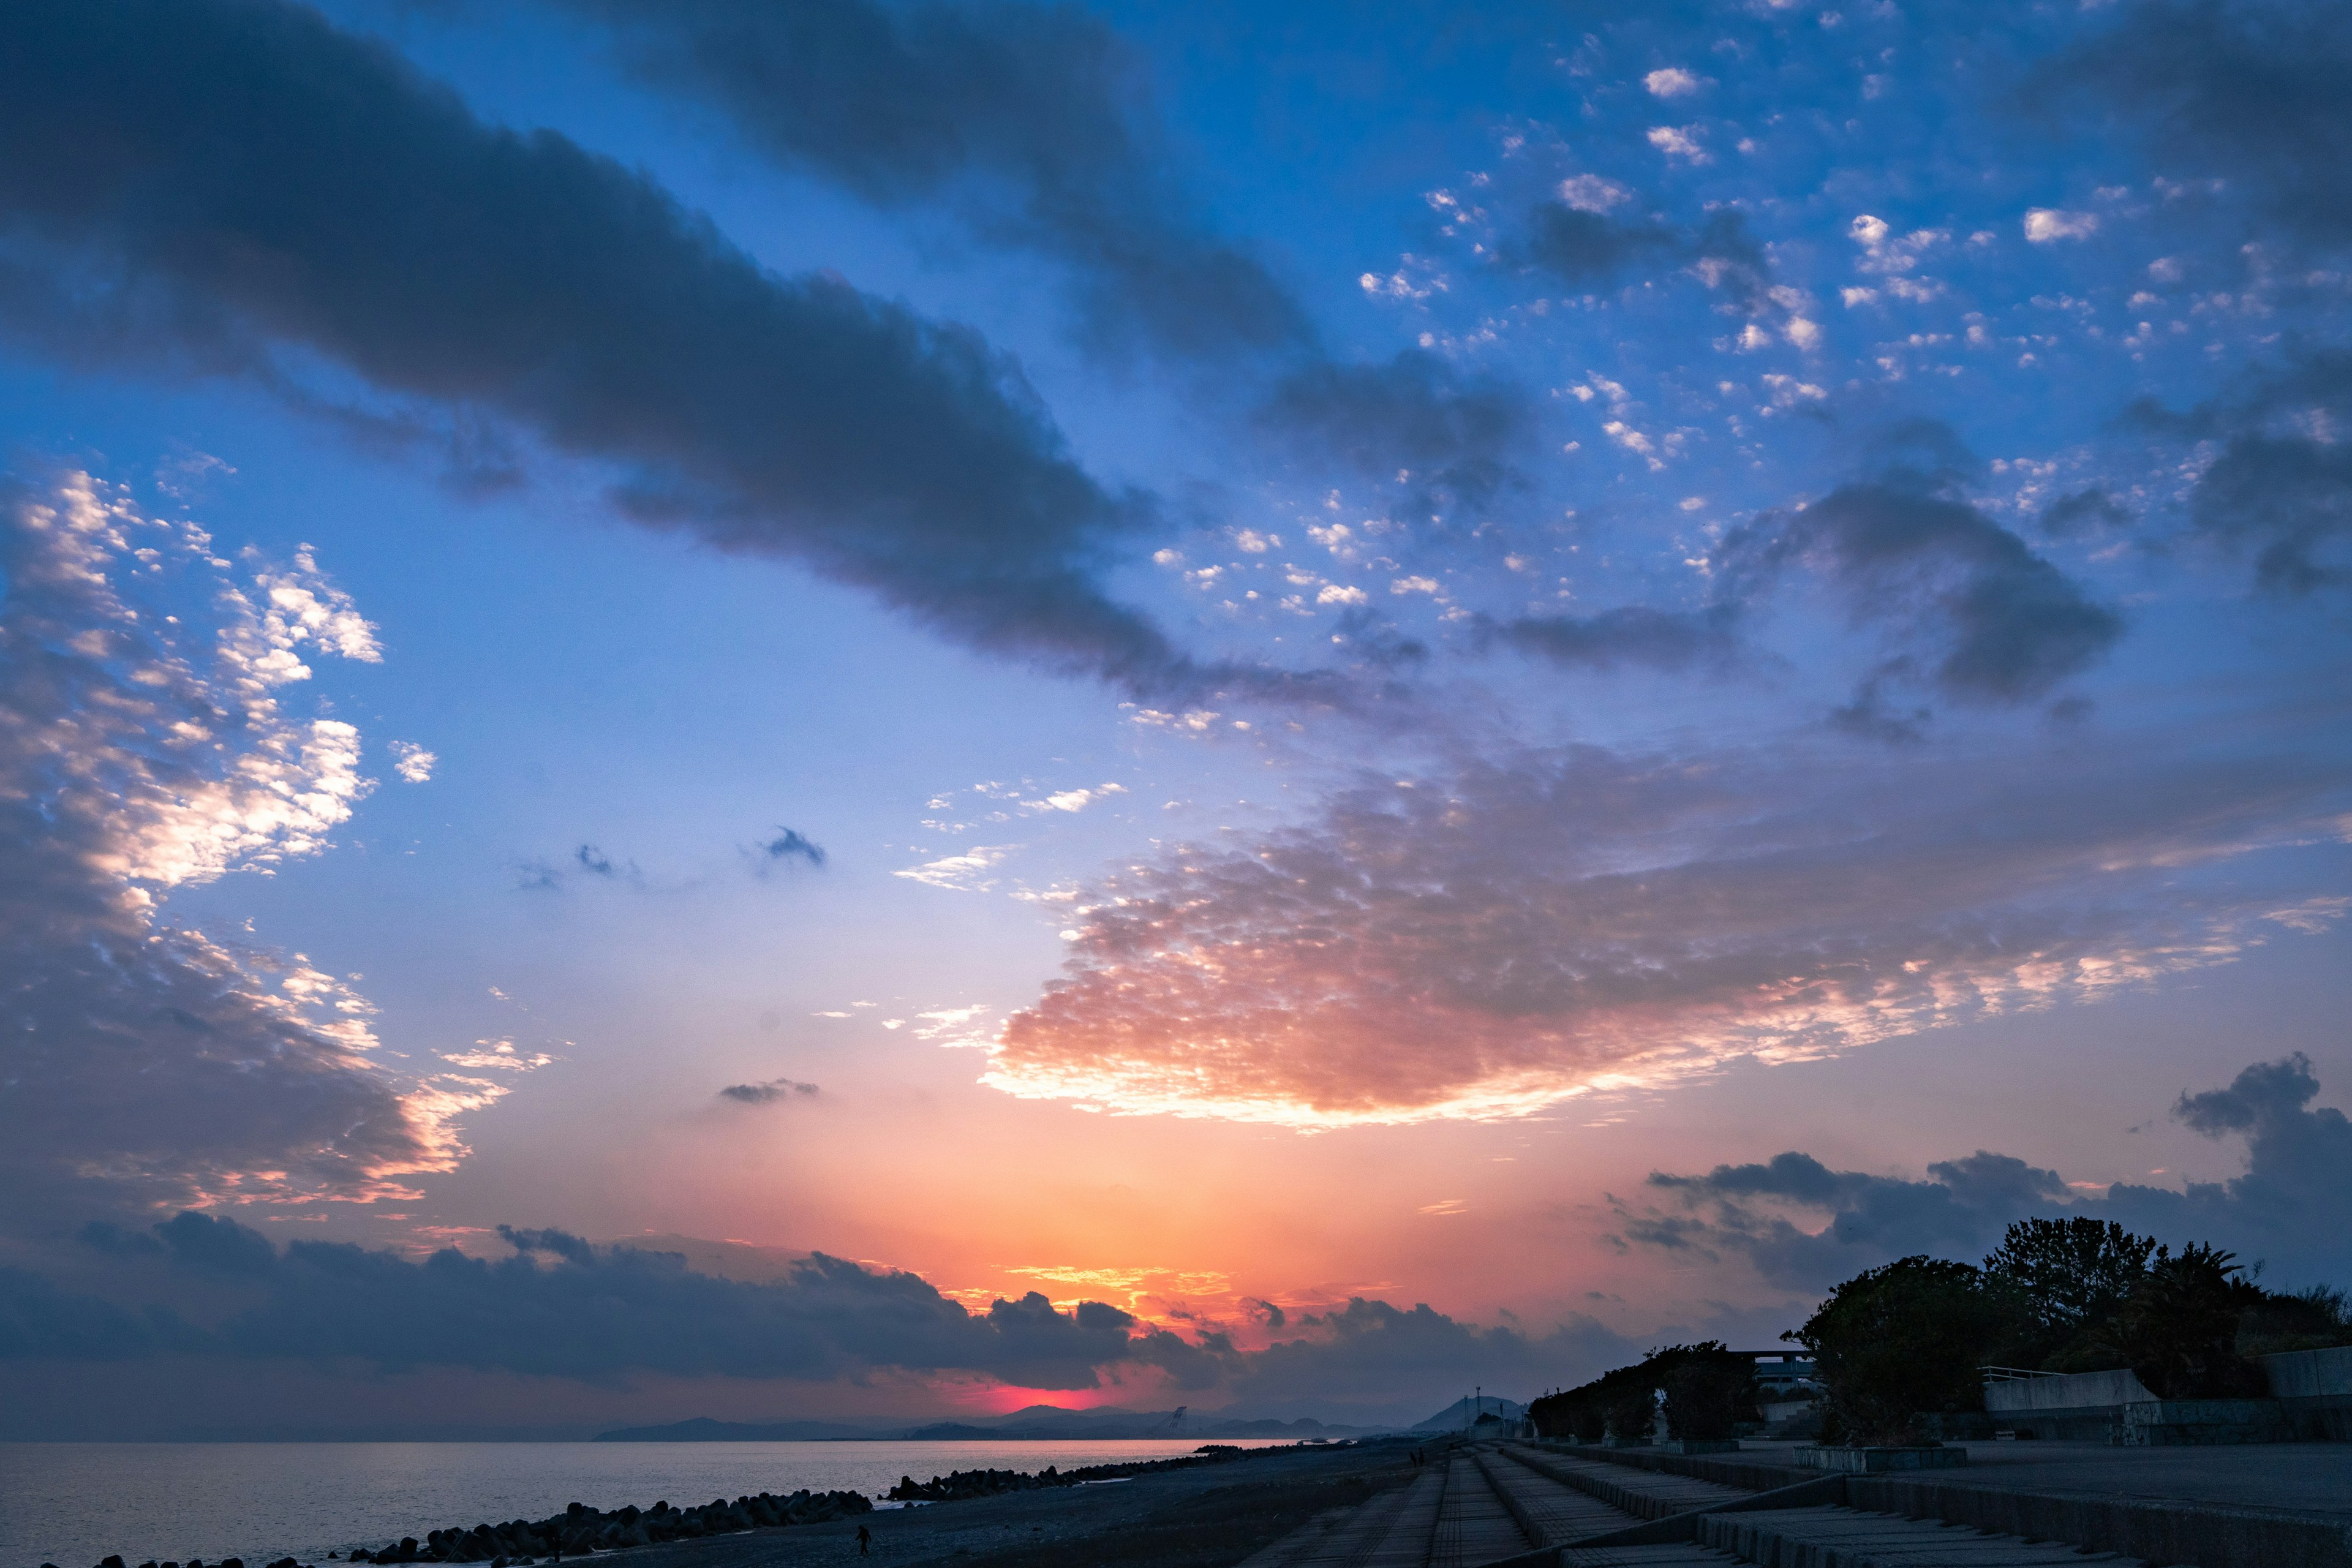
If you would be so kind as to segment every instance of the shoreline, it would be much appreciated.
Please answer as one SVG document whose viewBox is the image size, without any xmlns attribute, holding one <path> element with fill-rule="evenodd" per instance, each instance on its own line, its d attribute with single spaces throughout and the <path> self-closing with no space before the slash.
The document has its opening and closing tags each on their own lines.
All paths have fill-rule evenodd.
<svg viewBox="0 0 2352 1568">
<path fill-rule="evenodd" d="M 881 1512 L 862 1519 L 874 1536 L 873 1556 L 907 1568 L 1230 1568 L 1313 1520 L 1408 1484 L 1418 1473 L 1407 1457 L 1415 1446 L 1435 1453 L 1450 1447 L 1451 1439 L 1423 1435 L 1251 1450 L 1248 1463 L 1163 1468 L 1120 1485 L 1082 1485 L 1022 1491 Z M 810 1568 L 856 1555 L 854 1522 L 677 1543 L 634 1554 L 630 1568 Z"/>
<path fill-rule="evenodd" d="M 957 1469 L 919 1481 L 906 1474 L 877 1497 L 849 1490 L 762 1492 L 677 1508 L 661 1499 L 647 1508 L 631 1503 L 611 1510 L 577 1502 L 542 1519 L 446 1525 L 377 1546 L 361 1546 L 310 1563 L 291 1556 L 251 1566 L 239 1557 L 142 1563 L 137 1568 L 320 1568 L 322 1563 L 488 1564 L 489 1568 L 527 1568 L 629 1552 L 634 1561 L 648 1552 L 839 1524 L 853 1531 L 858 1522 L 883 1514 L 926 1512 L 951 1504 L 961 1510 L 977 1502 L 1095 1489 L 1151 1477 L 1213 1470 L 1282 1457 L 1344 1455 L 1370 1445 L 1360 1439 L 1317 1439 L 1290 1444 L 1203 1443 L 1188 1454 L 1031 1470 L 988 1468 Z M 121 1554 L 109 1554 L 96 1568 L 131 1568 Z"/>
</svg>

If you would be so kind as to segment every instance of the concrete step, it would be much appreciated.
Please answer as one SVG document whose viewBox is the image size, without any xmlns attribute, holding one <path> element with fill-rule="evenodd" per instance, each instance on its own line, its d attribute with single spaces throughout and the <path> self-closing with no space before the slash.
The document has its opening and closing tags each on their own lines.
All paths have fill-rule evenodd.
<svg viewBox="0 0 2352 1568">
<path fill-rule="evenodd" d="M 1434 1490 L 1435 1477 L 1424 1474 L 1413 1483 L 1379 1495 L 1356 1507 L 1331 1510 L 1244 1560 L 1237 1568 L 1354 1568 L 1367 1562 L 1372 1551 L 1390 1535 L 1417 1485 L 1427 1481 Z"/>
<path fill-rule="evenodd" d="M 1456 1453 L 1445 1464 L 1444 1491 L 1427 1559 L 1427 1568 L 1474 1568 L 1523 1552 L 1544 1542 L 1529 1540 L 1475 1454 Z"/>
<path fill-rule="evenodd" d="M 2143 1568 L 2138 1560 L 2086 1552 L 2063 1543 L 2030 1542 L 2021 1537 L 1989 1533 L 1960 1526 L 1838 1507 L 1708 1514 L 1697 1519 L 1697 1542 L 1763 1568 L 2059 1568 L 2097 1563 L 2122 1568 Z"/>
<path fill-rule="evenodd" d="M 1748 1489 L 1695 1479 L 1536 1450 L 1517 1445 L 1506 1445 L 1503 1452 L 1537 1473 L 1591 1495 L 1641 1520 L 1653 1520 L 1753 1495 Z"/>
<path fill-rule="evenodd" d="M 1360 1555 L 1350 1561 L 1350 1568 L 1425 1568 L 1437 1526 L 1444 1486 L 1444 1468 L 1432 1465 L 1405 1491 L 1401 1506 L 1383 1530 L 1365 1540 Z"/>
<path fill-rule="evenodd" d="M 1557 1559 L 1563 1568 L 1736 1568 L 1741 1560 L 1719 1549 L 1687 1542 L 1668 1544 L 1565 1550 Z"/>
<path fill-rule="evenodd" d="M 1639 1518 L 1594 1496 L 1529 1468 L 1507 1451 L 1478 1456 L 1488 1478 L 1525 1531 L 1539 1545 L 1557 1545 L 1607 1533 L 1642 1521 Z"/>
</svg>

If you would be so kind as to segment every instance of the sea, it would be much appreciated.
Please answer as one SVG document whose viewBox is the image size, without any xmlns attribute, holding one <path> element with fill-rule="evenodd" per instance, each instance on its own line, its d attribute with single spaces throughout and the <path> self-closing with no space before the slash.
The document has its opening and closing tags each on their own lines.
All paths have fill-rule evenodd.
<svg viewBox="0 0 2352 1568">
<path fill-rule="evenodd" d="M 310 1564 L 357 1546 L 376 1547 L 436 1528 L 548 1517 L 574 1500 L 606 1510 L 664 1500 L 681 1507 L 748 1494 L 841 1489 L 878 1497 L 906 1475 L 920 1480 L 966 1468 L 1041 1469 L 1176 1457 L 1193 1452 L 1200 1438 L 1108 1441 L 908 1441 L 646 1443 L 0 1443 L 0 1568 L 91 1568 L 110 1553 L 130 1563 L 240 1558 L 251 1568 L 289 1556 Z M 1269 1440 L 1234 1440 L 1239 1447 L 1271 1447 Z"/>
</svg>

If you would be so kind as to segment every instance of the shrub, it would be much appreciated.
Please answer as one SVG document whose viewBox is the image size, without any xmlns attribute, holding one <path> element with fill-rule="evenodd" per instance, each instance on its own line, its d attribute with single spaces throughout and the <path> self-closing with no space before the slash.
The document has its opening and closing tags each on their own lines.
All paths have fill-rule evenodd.
<svg viewBox="0 0 2352 1568">
<path fill-rule="evenodd" d="M 2236 1346 L 2241 1355 L 2251 1356 L 2352 1344 L 2352 1298 L 2341 1290 L 2320 1284 L 2294 1293 L 2268 1293 L 2241 1314 Z"/>
<path fill-rule="evenodd" d="M 2259 1397 L 2265 1384 L 2259 1369 L 2236 1351 L 2242 1316 L 2264 1300 L 2264 1293 L 2243 1279 L 2231 1253 L 2204 1244 L 2190 1244 L 2176 1258 L 2162 1247 L 2103 1340 L 2159 1399 Z"/>
<path fill-rule="evenodd" d="M 1728 1352 L 1719 1341 L 1707 1341 L 1693 1346 L 1676 1346 L 1653 1354 L 1651 1361 L 1664 1395 L 1664 1412 L 1670 1436 L 1678 1439 L 1720 1439 L 1733 1437 L 1738 1424 L 1759 1419 L 1752 1359 Z"/>
<path fill-rule="evenodd" d="M 1610 1393 L 1605 1408 L 1606 1426 L 1609 1436 L 1621 1440 L 1649 1440 L 1654 1435 L 1656 1412 L 1655 1390 L 1647 1378 L 1637 1381 L 1629 1378 Z"/>
<path fill-rule="evenodd" d="M 1787 1336 L 1812 1352 L 1831 1405 L 1856 1443 L 1903 1444 L 1918 1440 L 1922 1415 L 1982 1408 L 1979 1367 L 2015 1322 L 2003 1293 L 1986 1289 L 1981 1272 L 1969 1265 L 1915 1255 L 1842 1282 L 1803 1326 Z"/>
<path fill-rule="evenodd" d="M 2146 1273 L 2156 1239 L 2133 1234 L 2118 1224 L 2078 1215 L 2063 1219 L 2029 1218 L 2011 1224 L 2000 1245 L 1983 1262 L 1988 1287 L 2011 1295 L 2021 1331 L 1999 1355 L 2010 1364 L 2081 1371 L 2089 1336 L 2105 1327 L 2123 1307 Z"/>
</svg>

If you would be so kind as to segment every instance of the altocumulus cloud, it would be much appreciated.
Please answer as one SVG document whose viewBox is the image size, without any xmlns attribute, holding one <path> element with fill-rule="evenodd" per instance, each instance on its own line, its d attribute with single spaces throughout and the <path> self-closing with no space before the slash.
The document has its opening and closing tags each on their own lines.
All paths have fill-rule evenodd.
<svg viewBox="0 0 2352 1568">
<path fill-rule="evenodd" d="M 2029 1215 L 2075 1213 L 2116 1221 L 2170 1242 L 2210 1240 L 2270 1264 L 2269 1279 L 2293 1284 L 2339 1279 L 2352 1256 L 2352 1124 L 2339 1110 L 2313 1105 L 2321 1089 L 2308 1059 L 2300 1055 L 2248 1067 L 2226 1088 L 2179 1096 L 2174 1118 L 2210 1138 L 2242 1137 L 2248 1163 L 2244 1173 L 2220 1183 L 2190 1183 L 2179 1190 L 2116 1183 L 2101 1197 L 2086 1197 L 2053 1171 L 1987 1151 L 1927 1166 L 1924 1181 L 1831 1169 L 1809 1155 L 1790 1151 L 1761 1163 L 1720 1166 L 1701 1175 L 1651 1174 L 1649 1205 L 1622 1205 L 1623 1241 L 1677 1253 L 1744 1258 L 1771 1283 L 1816 1289 L 1897 1256 L 1924 1252 L 1972 1259 L 1989 1250 L 2011 1221 Z"/>
<path fill-rule="evenodd" d="M 1717 753 L 1625 755 L 1596 748 L 1530 752 L 1425 780 L 1371 779 L 1333 795 L 1309 821 L 1252 840 L 1181 847 L 1083 891 L 1066 975 L 1003 1027 L 984 1081 L 1017 1096 L 1066 1098 L 1114 1110 L 1318 1126 L 1521 1115 L 1599 1089 L 1669 1080 L 1742 1055 L 1789 1060 L 2007 1010 L 2095 998 L 2118 986 L 2227 960 L 2247 946 L 2328 921 L 2341 905 L 2258 851 L 2299 838 L 2340 837 L 2352 770 L 2332 727 L 2287 714 L 2263 737 L 2187 750 L 2172 735 L 2105 737 L 2095 750 L 2048 739 L 1977 759 L 1815 753 L 1808 742 Z"/>
<path fill-rule="evenodd" d="M 403 1081 L 373 1066 L 368 1003 L 298 956 L 233 945 L 163 921 L 162 901 L 171 889 L 319 852 L 363 792 L 358 731 L 343 721 L 289 713 L 286 689 L 310 677 L 307 658 L 378 658 L 373 629 L 304 552 L 287 569 L 259 565 L 239 581 L 200 528 L 150 520 L 91 479 L 76 473 L 42 490 L 14 486 L 0 507 L 0 1058 L 10 1089 L 0 1102 L 0 1181 L 14 1213 L 47 1212 L 232 1199 L 362 1199 L 400 1191 L 404 1174 L 449 1169 L 462 1152 L 451 1118 L 505 1092 L 497 1083 L 461 1076 Z M 210 623 L 174 622 L 131 596 L 125 583 L 188 574 L 212 590 Z"/>
<path fill-rule="evenodd" d="M 302 403 L 324 398 L 302 366 L 320 360 L 462 429 L 509 426 L 618 471 L 617 500 L 645 524 L 688 529 L 720 549 L 786 555 L 878 595 L 951 637 L 1013 656 L 1151 688 L 1206 681 L 1147 620 L 1105 597 L 1093 575 L 1151 505 L 1089 478 L 1015 366 L 967 329 L 933 323 L 829 275 L 772 275 L 649 179 L 555 133 L 495 128 L 387 48 L 339 31 L 313 10 L 281 0 L 39 0 L 0 16 L 0 324 L 67 363 L 250 377 Z"/>
</svg>

